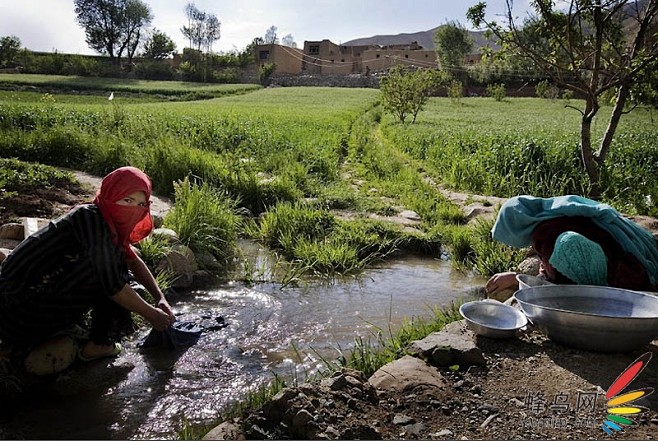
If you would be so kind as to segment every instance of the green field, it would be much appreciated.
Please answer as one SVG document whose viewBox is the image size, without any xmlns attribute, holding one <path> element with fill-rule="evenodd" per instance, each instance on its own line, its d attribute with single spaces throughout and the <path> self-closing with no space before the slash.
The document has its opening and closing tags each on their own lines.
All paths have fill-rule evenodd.
<svg viewBox="0 0 658 441">
<path fill-rule="evenodd" d="M 439 193 L 431 181 L 478 194 L 508 196 L 522 193 L 546 196 L 570 193 L 586 194 L 589 186 L 578 155 L 580 113 L 568 106 L 581 107 L 581 102 L 529 98 L 507 99 L 499 103 L 490 98 L 464 98 L 458 104 L 446 98 L 431 98 L 415 125 L 401 126 L 379 108 L 379 91 L 370 89 L 314 88 L 261 88 L 253 85 L 203 86 L 195 84 L 16 75 L 0 75 L 4 88 L 50 85 L 52 92 L 9 90 L 0 93 L 0 156 L 58 166 L 76 168 L 101 175 L 128 163 L 146 169 L 159 193 L 174 194 L 174 183 L 187 177 L 194 182 L 204 182 L 232 201 L 228 205 L 261 220 L 246 222 L 240 233 L 259 239 L 307 269 L 319 273 L 344 272 L 357 269 L 396 250 L 405 249 L 437 254 L 440 248 L 449 248 L 455 259 L 486 274 L 505 268 L 518 256 L 487 243 L 488 227 L 463 228 L 464 214 Z M 654 202 L 658 196 L 658 137 L 652 113 L 643 108 L 624 116 L 603 174 L 603 200 L 628 213 L 657 214 Z M 418 233 L 403 232 L 399 226 L 370 219 L 369 214 L 392 215 L 404 208 L 416 211 L 423 220 Z M 180 94 L 225 90 L 228 95 L 219 98 L 182 102 L 150 102 L 163 91 Z M 116 93 L 114 100 L 75 94 L 61 84 L 87 84 L 91 90 Z M 603 108 L 592 129 L 596 137 L 604 131 L 609 108 Z M 350 212 L 350 222 L 336 214 Z"/>
</svg>

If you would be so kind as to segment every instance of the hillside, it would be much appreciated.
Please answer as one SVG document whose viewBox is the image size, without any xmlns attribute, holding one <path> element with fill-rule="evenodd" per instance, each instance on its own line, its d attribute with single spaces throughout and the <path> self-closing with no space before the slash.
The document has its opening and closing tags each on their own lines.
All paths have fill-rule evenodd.
<svg viewBox="0 0 658 441">
<path fill-rule="evenodd" d="M 345 46 L 354 46 L 367 45 L 378 46 L 401 45 L 409 44 L 415 41 L 425 49 L 434 50 L 434 35 L 440 26 L 438 26 L 429 30 L 412 33 L 402 33 L 394 35 L 378 35 L 355 39 L 342 43 Z M 637 2 L 631 2 L 624 7 L 622 11 L 624 17 L 624 27 L 627 33 L 632 34 L 635 30 L 637 26 L 636 18 L 641 10 L 646 6 L 646 0 L 640 0 Z M 480 53 L 479 48 L 489 46 L 495 49 L 500 49 L 499 45 L 495 43 L 495 39 L 488 39 L 484 37 L 484 31 L 468 31 L 474 42 L 472 53 Z"/>
<path fill-rule="evenodd" d="M 370 45 L 377 46 L 402 45 L 416 42 L 425 49 L 434 50 L 434 35 L 438 28 L 438 27 L 425 31 L 413 33 L 403 33 L 395 35 L 379 35 L 351 40 L 341 44 L 347 46 Z M 479 48 L 489 45 L 493 48 L 498 48 L 500 47 L 491 40 L 485 39 L 483 31 L 468 31 L 474 42 L 473 49 L 473 53 L 480 53 Z"/>
</svg>

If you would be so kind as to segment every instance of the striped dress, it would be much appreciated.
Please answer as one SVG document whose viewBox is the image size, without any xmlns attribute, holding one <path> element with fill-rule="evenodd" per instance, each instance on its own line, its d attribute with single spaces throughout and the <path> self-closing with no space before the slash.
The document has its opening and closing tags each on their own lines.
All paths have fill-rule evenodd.
<svg viewBox="0 0 658 441">
<path fill-rule="evenodd" d="M 112 242 L 109 229 L 97 205 L 80 205 L 26 239 L 14 249 L 0 267 L 0 340 L 13 344 L 17 343 L 26 344 L 35 343 L 80 322 L 86 312 L 92 309 L 107 309 L 101 316 L 122 311 L 130 314 L 108 298 L 118 293 L 129 280 L 130 276 L 122 249 Z M 92 340 L 106 340 L 107 329 L 96 330 L 96 339 L 92 323 Z M 97 320 L 107 327 L 108 317 Z"/>
</svg>

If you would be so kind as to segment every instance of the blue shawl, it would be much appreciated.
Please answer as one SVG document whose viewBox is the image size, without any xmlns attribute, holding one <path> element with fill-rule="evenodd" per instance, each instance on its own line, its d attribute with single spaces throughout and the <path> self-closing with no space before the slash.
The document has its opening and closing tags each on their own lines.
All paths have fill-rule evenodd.
<svg viewBox="0 0 658 441">
<path fill-rule="evenodd" d="M 511 198 L 502 205 L 492 230 L 492 237 L 496 240 L 515 247 L 526 247 L 531 245 L 532 233 L 540 222 L 557 217 L 568 216 L 582 216 L 591 218 L 594 223 L 608 232 L 614 237 L 624 250 L 631 253 L 643 264 L 646 269 L 652 284 L 656 285 L 658 281 L 658 245 L 651 233 L 624 217 L 612 207 L 580 196 L 570 195 L 548 198 L 543 198 L 524 195 Z"/>
</svg>

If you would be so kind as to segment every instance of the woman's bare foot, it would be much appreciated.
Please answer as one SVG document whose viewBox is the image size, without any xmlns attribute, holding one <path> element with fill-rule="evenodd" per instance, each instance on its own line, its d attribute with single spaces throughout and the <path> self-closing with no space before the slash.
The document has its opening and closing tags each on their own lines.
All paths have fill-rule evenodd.
<svg viewBox="0 0 658 441">
<path fill-rule="evenodd" d="M 83 361 L 87 361 L 105 357 L 112 357 L 117 355 L 121 352 L 122 346 L 118 343 L 102 344 L 98 344 L 92 341 L 88 341 L 79 352 L 79 356 Z"/>
</svg>

